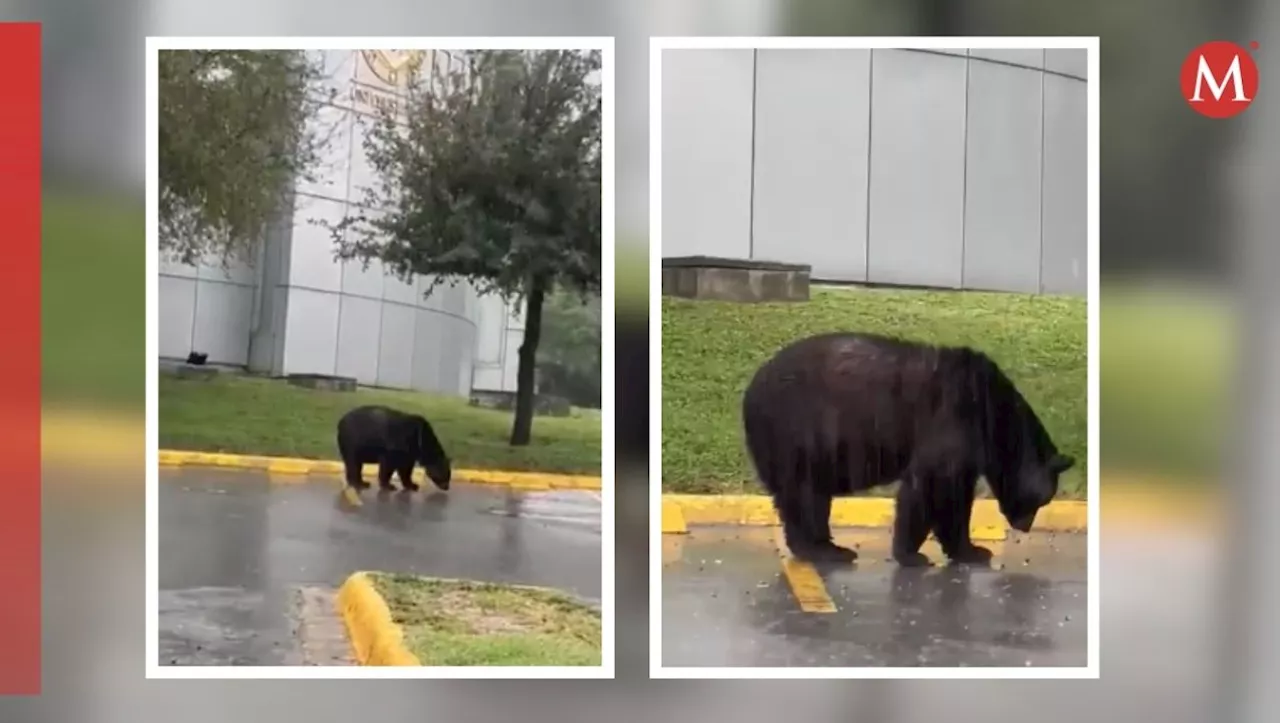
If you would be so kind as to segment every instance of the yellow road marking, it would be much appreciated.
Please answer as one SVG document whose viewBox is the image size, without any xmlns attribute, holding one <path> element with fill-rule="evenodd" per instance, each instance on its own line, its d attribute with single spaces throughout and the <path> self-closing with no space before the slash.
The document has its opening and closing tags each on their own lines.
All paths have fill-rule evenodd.
<svg viewBox="0 0 1280 723">
<path fill-rule="evenodd" d="M 801 610 L 807 613 L 834 613 L 838 610 L 827 591 L 825 583 L 812 564 L 796 559 L 787 548 L 781 527 L 774 529 L 774 542 L 780 557 L 783 573 Z"/>
<path fill-rule="evenodd" d="M 361 507 L 363 503 L 357 491 L 348 486 L 343 489 L 342 494 L 346 502 L 352 506 L 357 507 Z"/>
</svg>

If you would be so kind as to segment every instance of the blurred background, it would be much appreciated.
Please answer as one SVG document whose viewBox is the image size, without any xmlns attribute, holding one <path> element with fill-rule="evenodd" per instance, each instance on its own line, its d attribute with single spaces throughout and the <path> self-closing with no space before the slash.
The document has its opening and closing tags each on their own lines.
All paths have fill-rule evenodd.
<svg viewBox="0 0 1280 723">
<path fill-rule="evenodd" d="M 44 696 L 0 701 L 4 721 L 224 720 L 264 710 L 289 720 L 328 720 L 351 714 L 429 714 L 441 720 L 590 720 L 610 714 L 634 721 L 689 714 L 769 721 L 782 712 L 818 720 L 923 721 L 945 712 L 962 720 L 1067 720 L 1258 721 L 1274 719 L 1280 646 L 1270 610 L 1277 601 L 1277 566 L 1264 555 L 1278 540 L 1266 517 L 1280 506 L 1270 481 L 1280 404 L 1274 383 L 1280 331 L 1272 315 L 1278 151 L 1268 52 L 1280 39 L 1280 9 L 1259 0 L 1084 0 L 1074 3 L 806 0 L 657 0 L 645 4 L 605 0 L 479 0 L 465 4 L 423 0 L 224 2 L 3 0 L 0 20 L 39 20 L 45 24 L 44 392 L 46 401 Z M 200 682 L 144 681 L 143 549 L 144 223 L 143 212 L 144 38 L 148 35 L 609 35 L 616 36 L 618 307 L 618 680 L 598 682 Z M 1102 680 L 1098 682 L 860 681 L 729 682 L 648 680 L 647 491 L 647 408 L 648 36 L 673 35 L 1101 35 L 1102 387 Z M 1260 94 L 1248 112 L 1223 122 L 1190 111 L 1178 89 L 1178 70 L 1191 48 L 1212 38 L 1259 42 Z M 1117 501 L 1148 514 L 1113 516 Z M 1108 646 L 1114 631 L 1124 631 L 1125 646 Z"/>
</svg>

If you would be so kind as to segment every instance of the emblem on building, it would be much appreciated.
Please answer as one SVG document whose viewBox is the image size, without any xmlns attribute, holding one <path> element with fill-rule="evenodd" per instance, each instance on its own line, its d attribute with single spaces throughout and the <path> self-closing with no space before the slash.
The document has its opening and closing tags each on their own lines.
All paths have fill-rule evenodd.
<svg viewBox="0 0 1280 723">
<path fill-rule="evenodd" d="M 361 50 L 361 54 L 372 73 L 381 81 L 392 87 L 399 87 L 409 73 L 421 66 L 427 54 L 426 50 Z"/>
</svg>

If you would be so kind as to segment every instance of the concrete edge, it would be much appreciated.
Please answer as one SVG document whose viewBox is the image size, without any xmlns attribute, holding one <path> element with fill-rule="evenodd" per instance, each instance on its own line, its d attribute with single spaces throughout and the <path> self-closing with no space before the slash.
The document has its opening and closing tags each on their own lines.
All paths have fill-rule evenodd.
<svg viewBox="0 0 1280 723">
<path fill-rule="evenodd" d="M 340 475 L 344 473 L 344 464 L 335 460 L 316 460 L 296 458 L 185 451 L 181 450 L 159 450 L 159 462 L 162 467 L 199 466 L 263 471 L 286 480 L 304 481 L 309 474 Z M 454 481 L 504 486 L 526 490 L 601 490 L 601 477 L 547 473 L 467 469 L 456 469 L 454 473 Z M 414 481 L 429 484 L 422 469 L 417 467 L 414 472 Z M 376 475 L 377 465 L 365 465 L 365 476 Z"/>
<path fill-rule="evenodd" d="M 337 610 L 343 621 L 355 660 L 359 665 L 394 666 L 421 666 L 420 660 L 404 646 L 402 630 L 393 621 L 385 600 L 377 591 L 367 573 L 358 571 L 347 578 L 337 593 L 336 602 Z"/>
</svg>

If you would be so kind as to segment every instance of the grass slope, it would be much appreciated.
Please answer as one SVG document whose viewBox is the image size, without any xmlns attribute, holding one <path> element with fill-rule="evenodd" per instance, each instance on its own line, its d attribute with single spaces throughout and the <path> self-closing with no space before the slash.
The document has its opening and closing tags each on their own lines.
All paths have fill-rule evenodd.
<svg viewBox="0 0 1280 723">
<path fill-rule="evenodd" d="M 663 298 L 662 355 L 663 491 L 693 493 L 760 493 L 743 446 L 740 416 L 741 395 L 756 368 L 786 343 L 815 333 L 850 330 L 882 333 L 932 343 L 969 345 L 984 350 L 1007 372 L 1030 402 L 1060 448 L 1082 461 L 1063 481 L 1063 496 L 1084 497 L 1087 432 L 1087 308 L 1082 298 L 967 292 L 815 288 L 810 303 L 743 304 Z"/>
<path fill-rule="evenodd" d="M 362 404 L 381 404 L 426 415 L 453 461 L 454 467 L 599 475 L 601 471 L 601 426 L 598 412 L 575 410 L 575 416 L 564 418 L 535 417 L 531 443 L 523 448 L 508 446 L 512 413 L 471 407 L 464 399 L 400 391 L 361 389 L 352 394 L 304 389 L 275 380 L 229 374 L 210 381 L 183 380 L 161 374 L 159 412 L 161 448 L 336 460 L 336 422 L 345 411 Z"/>
<path fill-rule="evenodd" d="M 423 665 L 454 666 L 494 665 L 505 666 L 596 666 L 601 664 L 601 617 L 596 610 L 553 591 L 466 581 L 441 580 L 404 575 L 374 574 L 373 583 L 387 603 L 394 622 L 402 627 L 406 644 Z"/>
</svg>

